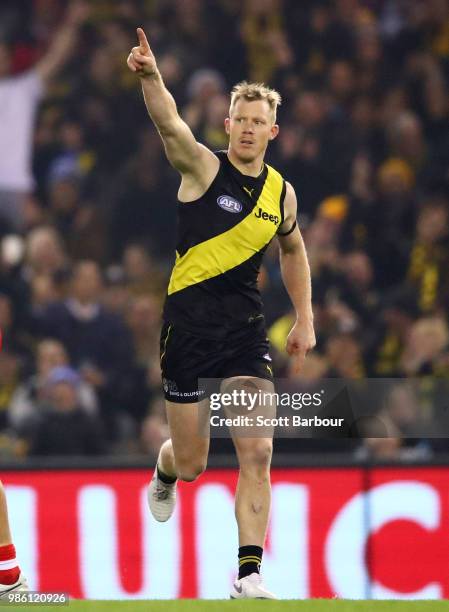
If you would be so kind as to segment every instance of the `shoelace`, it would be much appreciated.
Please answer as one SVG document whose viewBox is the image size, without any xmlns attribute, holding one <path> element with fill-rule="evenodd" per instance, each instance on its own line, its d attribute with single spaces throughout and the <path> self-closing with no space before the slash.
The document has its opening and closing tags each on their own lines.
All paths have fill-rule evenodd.
<svg viewBox="0 0 449 612">
<path fill-rule="evenodd" d="M 169 491 L 164 489 L 156 489 L 155 495 L 158 501 L 163 501 L 167 499 L 169 494 Z"/>
<path fill-rule="evenodd" d="M 170 485 L 166 485 L 160 481 L 158 481 L 156 485 L 156 488 L 154 493 L 154 497 L 159 501 L 163 501 L 167 499 L 169 495 L 170 491 Z"/>
</svg>

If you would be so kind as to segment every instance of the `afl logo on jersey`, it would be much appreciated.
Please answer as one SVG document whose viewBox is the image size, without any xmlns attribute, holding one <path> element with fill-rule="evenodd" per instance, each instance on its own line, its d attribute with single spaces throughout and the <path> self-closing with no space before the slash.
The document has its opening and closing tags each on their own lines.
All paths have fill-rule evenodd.
<svg viewBox="0 0 449 612">
<path fill-rule="evenodd" d="M 240 213 L 242 210 L 242 204 L 238 201 L 227 195 L 221 195 L 217 200 L 218 205 L 224 210 L 228 212 L 235 213 Z"/>
</svg>

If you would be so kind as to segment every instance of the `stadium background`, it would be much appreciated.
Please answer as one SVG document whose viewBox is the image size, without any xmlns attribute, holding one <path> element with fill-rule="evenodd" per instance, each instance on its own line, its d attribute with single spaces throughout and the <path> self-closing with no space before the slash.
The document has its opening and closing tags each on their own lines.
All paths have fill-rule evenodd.
<svg viewBox="0 0 449 612">
<path fill-rule="evenodd" d="M 233 549 L 210 548 L 217 525 L 201 512 L 200 498 L 211 514 L 221 514 L 223 537 L 233 528 L 228 497 L 235 473 L 213 469 L 197 485 L 182 488 L 179 522 L 170 541 L 176 564 L 167 553 L 160 590 L 155 589 L 161 538 L 137 510 L 140 491 L 149 471 L 132 470 L 152 463 L 167 433 L 160 390 L 158 348 L 159 314 L 174 247 L 177 174 L 166 163 L 159 140 L 146 114 L 139 87 L 124 63 L 139 24 L 145 28 L 168 86 L 197 137 L 215 150 L 226 146 L 222 124 L 228 108 L 228 91 L 240 79 L 263 80 L 281 91 L 280 137 L 271 145 L 268 158 L 297 189 L 299 218 L 312 269 L 317 348 L 307 359 L 304 377 L 386 377 L 432 379 L 449 374 L 449 250 L 449 126 L 448 115 L 449 5 L 445 0 L 371 1 L 194 0 L 61 2 L 57 0 L 2 1 L 0 10 L 0 326 L 4 335 L 0 363 L 0 445 L 2 472 L 11 502 L 13 527 L 23 565 L 35 588 L 69 589 L 76 596 L 220 596 L 233 568 Z M 323 441 L 308 446 L 279 439 L 276 448 L 275 505 L 268 544 L 267 573 L 283 596 L 448 597 L 443 546 L 447 532 L 447 441 L 418 436 L 420 405 L 401 384 L 384 417 L 396 430 L 398 436 L 337 444 Z M 292 317 L 277 265 L 275 244 L 267 255 L 260 279 L 278 376 L 291 377 L 283 345 Z M 120 558 L 92 589 L 83 578 L 84 563 L 106 563 Z M 283 521 L 296 536 L 295 562 L 289 563 L 278 523 Z M 124 530 L 142 534 L 151 531 L 147 558 L 137 540 L 123 550 Z M 209 555 L 224 558 L 223 583 L 215 583 L 207 574 Z M 35 66 L 59 54 L 60 64 L 43 84 Z M 227 468 L 229 445 L 215 443 L 210 464 Z M 115 544 L 91 535 L 102 524 L 118 535 Z M 132 568 L 140 567 L 144 557 L 150 578 L 146 590 Z M 69 548 L 61 547 L 63 524 L 73 527 Z M 407 464 L 407 468 L 374 468 L 377 463 Z M 71 472 L 51 471 L 64 466 Z"/>
</svg>

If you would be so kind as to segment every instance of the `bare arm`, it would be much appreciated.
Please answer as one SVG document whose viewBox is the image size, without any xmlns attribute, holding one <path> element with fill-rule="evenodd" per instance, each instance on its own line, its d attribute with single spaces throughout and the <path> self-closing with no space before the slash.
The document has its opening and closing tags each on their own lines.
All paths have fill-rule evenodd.
<svg viewBox="0 0 449 612">
<path fill-rule="evenodd" d="M 197 142 L 188 126 L 179 115 L 174 99 L 165 86 L 157 65 L 156 61 L 143 30 L 138 27 L 137 32 L 139 40 L 139 46 L 132 49 L 127 61 L 128 67 L 140 77 L 145 102 L 148 112 L 162 139 L 169 162 L 184 176 L 188 175 L 196 181 L 204 182 L 208 185 L 218 169 L 219 162 L 217 157 L 206 147 Z"/>
<path fill-rule="evenodd" d="M 280 246 L 280 262 L 283 281 L 296 312 L 296 322 L 289 334 L 287 340 L 287 351 L 289 355 L 295 358 L 295 365 L 294 370 L 298 373 L 302 366 L 306 353 L 315 346 L 316 341 L 313 326 L 313 317 L 311 295 L 311 277 L 304 242 L 297 226 L 293 231 L 286 236 L 278 235 Z M 297 201 L 295 193 L 292 187 L 288 182 L 284 205 L 285 213 L 285 220 L 281 229 L 290 229 L 296 220 Z"/>
<path fill-rule="evenodd" d="M 48 50 L 42 59 L 36 65 L 36 70 L 40 76 L 44 83 L 48 83 L 57 73 L 61 69 L 68 59 L 76 43 L 79 27 L 85 20 L 89 12 L 89 8 L 87 4 L 81 0 L 78 0 L 70 5 L 64 23 L 55 34 Z"/>
</svg>

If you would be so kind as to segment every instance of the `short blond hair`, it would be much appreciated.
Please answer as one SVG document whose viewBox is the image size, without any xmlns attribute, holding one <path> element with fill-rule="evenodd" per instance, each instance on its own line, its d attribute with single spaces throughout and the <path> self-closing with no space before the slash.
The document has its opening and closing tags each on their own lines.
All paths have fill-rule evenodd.
<svg viewBox="0 0 449 612">
<path fill-rule="evenodd" d="M 265 100 L 268 102 L 273 118 L 273 124 L 276 120 L 277 108 L 281 103 L 282 99 L 280 94 L 275 90 L 267 86 L 263 83 L 251 83 L 244 80 L 234 86 L 231 92 L 231 100 L 229 113 L 231 114 L 237 101 L 242 98 L 248 101 L 261 100 Z"/>
</svg>

